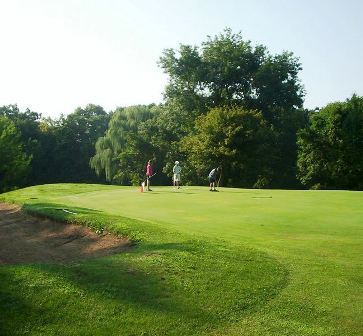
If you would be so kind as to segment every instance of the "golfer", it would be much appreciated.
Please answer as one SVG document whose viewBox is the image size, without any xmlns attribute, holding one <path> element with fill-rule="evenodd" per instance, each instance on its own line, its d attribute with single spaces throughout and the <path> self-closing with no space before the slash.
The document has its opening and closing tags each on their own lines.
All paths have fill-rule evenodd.
<svg viewBox="0 0 363 336">
<path fill-rule="evenodd" d="M 175 164 L 173 168 L 173 186 L 178 188 L 179 190 L 180 188 L 180 180 L 181 168 L 179 164 L 179 161 L 175 161 Z"/>
<path fill-rule="evenodd" d="M 208 176 L 209 181 L 210 185 L 210 191 L 218 191 L 215 187 L 215 182 L 216 184 L 217 177 L 220 173 L 221 169 L 221 167 L 217 167 L 217 168 L 212 169 Z"/>
<path fill-rule="evenodd" d="M 150 188 L 150 179 L 153 174 L 152 173 L 152 169 L 151 160 L 149 160 L 146 167 L 146 173 L 147 187 L 147 191 L 153 191 Z"/>
</svg>

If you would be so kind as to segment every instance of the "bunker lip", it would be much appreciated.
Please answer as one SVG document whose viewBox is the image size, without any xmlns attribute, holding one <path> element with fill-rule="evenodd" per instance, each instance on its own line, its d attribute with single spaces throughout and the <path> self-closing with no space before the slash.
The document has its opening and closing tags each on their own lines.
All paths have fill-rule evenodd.
<svg viewBox="0 0 363 336">
<path fill-rule="evenodd" d="M 62 263 L 75 261 L 83 259 L 97 258 L 122 252 L 130 249 L 132 244 L 127 238 L 119 238 L 110 234 L 104 234 L 100 235 L 81 225 L 68 224 L 31 216 L 22 212 L 19 206 L 11 204 L 0 203 L 0 265 L 22 264 L 33 263 Z"/>
</svg>

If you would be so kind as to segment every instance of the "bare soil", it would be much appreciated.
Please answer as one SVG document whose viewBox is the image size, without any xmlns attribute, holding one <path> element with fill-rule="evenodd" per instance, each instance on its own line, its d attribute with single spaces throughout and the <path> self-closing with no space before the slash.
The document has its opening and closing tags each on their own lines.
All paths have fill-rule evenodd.
<svg viewBox="0 0 363 336">
<path fill-rule="evenodd" d="M 105 234 L 99 235 L 87 228 L 79 225 L 67 224 L 31 216 L 22 212 L 19 206 L 10 204 L 0 203 L 0 265 L 30 263 L 43 263 L 66 262 L 89 258 L 96 258 L 125 251 L 131 247 L 130 240 L 118 238 L 110 234 Z"/>
</svg>

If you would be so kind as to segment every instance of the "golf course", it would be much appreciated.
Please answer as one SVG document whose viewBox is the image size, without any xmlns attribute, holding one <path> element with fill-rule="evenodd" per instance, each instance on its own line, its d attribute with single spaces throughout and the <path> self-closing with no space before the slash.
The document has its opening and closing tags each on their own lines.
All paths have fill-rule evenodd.
<svg viewBox="0 0 363 336">
<path fill-rule="evenodd" d="M 51 184 L 31 187 L 0 194 L 0 203 L 21 205 L 22 212 L 36 219 L 25 224 L 37 226 L 37 220 L 49 219 L 87 227 L 100 237 L 111 236 L 128 240 L 127 247 L 104 256 L 84 259 L 76 252 L 71 260 L 57 262 L 43 261 L 0 263 L 0 335 L 251 335 L 357 336 L 363 334 L 363 295 L 362 291 L 363 269 L 362 264 L 363 192 L 344 191 L 284 190 L 220 188 L 218 192 L 209 192 L 208 187 L 185 186 L 180 189 L 154 186 L 152 192 L 142 192 L 136 187 L 89 184 Z M 11 225 L 4 221 L 1 226 Z"/>
</svg>

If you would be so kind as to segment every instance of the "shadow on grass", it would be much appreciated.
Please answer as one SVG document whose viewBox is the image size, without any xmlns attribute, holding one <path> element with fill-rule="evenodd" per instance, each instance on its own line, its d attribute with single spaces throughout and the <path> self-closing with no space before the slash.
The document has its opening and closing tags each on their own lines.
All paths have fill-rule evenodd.
<svg viewBox="0 0 363 336">
<path fill-rule="evenodd" d="M 103 212 L 95 209 L 81 207 L 69 206 L 63 204 L 51 203 L 30 203 L 23 205 L 22 210 L 33 215 L 39 216 L 52 217 L 50 218 L 66 221 L 72 217 L 71 215 L 78 214 L 100 214 Z"/>
<path fill-rule="evenodd" d="M 34 304 L 33 300 L 27 296 L 28 290 L 25 283 L 15 276 L 13 270 L 0 266 L 0 335 L 5 336 L 18 335 L 22 335 L 26 334 L 26 330 L 31 326 L 32 322 L 39 318 L 48 314 L 46 307 L 41 307 L 40 305 Z"/>
<path fill-rule="evenodd" d="M 287 285 L 288 277 L 286 269 L 268 256 L 249 250 L 227 250 L 225 245 L 212 246 L 191 240 L 182 242 L 145 243 L 131 251 L 110 257 L 65 265 L 35 265 L 27 266 L 27 274 L 22 277 L 26 281 L 12 284 L 0 309 L 0 313 L 9 321 L 14 321 L 23 326 L 32 325 L 36 328 L 45 328 L 61 314 L 65 330 L 69 329 L 75 332 L 80 328 L 85 332 L 107 329 L 117 330 L 121 321 L 135 327 L 129 334 L 143 331 L 158 335 L 168 334 L 171 329 L 176 335 L 200 335 L 203 330 L 220 328 L 224 325 L 236 322 L 242 318 L 257 311 L 276 296 Z M 24 309 L 10 311 L 6 310 L 6 304 L 19 301 L 21 297 L 27 298 L 25 302 L 19 303 Z M 116 320 L 107 318 L 115 312 L 119 312 Z M 43 281 L 51 283 L 51 287 L 42 285 Z M 32 312 L 29 316 L 25 313 L 25 308 Z M 44 280 L 36 280 L 40 273 Z M 6 281 L 11 283 L 9 276 Z M 0 270 L 6 273 L 6 268 Z"/>
</svg>

